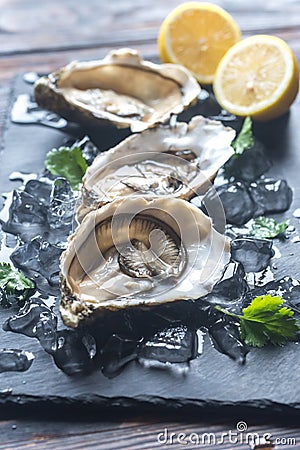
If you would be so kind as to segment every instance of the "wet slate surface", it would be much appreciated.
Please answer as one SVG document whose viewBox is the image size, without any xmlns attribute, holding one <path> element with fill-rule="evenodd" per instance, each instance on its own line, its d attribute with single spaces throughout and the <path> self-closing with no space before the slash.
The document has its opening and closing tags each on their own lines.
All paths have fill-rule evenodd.
<svg viewBox="0 0 300 450">
<path fill-rule="evenodd" d="M 69 376 L 60 371 L 55 365 L 51 356 L 44 351 L 37 340 L 0 329 L 1 348 L 14 348 L 32 352 L 35 356 L 32 366 L 26 373 L 0 373 L 0 404 L 39 404 L 45 402 L 68 404 L 76 403 L 109 406 L 147 407 L 162 405 L 168 407 L 225 408 L 246 408 L 260 410 L 266 408 L 273 411 L 288 411 L 295 414 L 300 412 L 300 357 L 299 346 L 293 342 L 282 348 L 253 349 L 247 356 L 246 365 L 241 365 L 216 351 L 205 336 L 203 354 L 190 362 L 190 369 L 185 375 L 166 370 L 148 369 L 139 365 L 134 361 L 129 363 L 121 374 L 112 379 L 105 378 L 99 371 L 85 376 Z M 43 165 L 45 155 L 49 149 L 62 144 L 69 136 L 59 131 L 36 125 L 14 125 L 8 120 L 3 142 L 0 171 L 0 190 L 5 193 L 17 185 L 8 180 L 9 173 L 16 170 L 26 172 L 39 171 Z M 256 131 L 267 143 L 275 164 L 268 174 L 288 180 L 294 191 L 294 199 L 290 210 L 284 214 L 274 216 L 280 218 L 291 218 L 291 222 L 300 233 L 299 219 L 292 218 L 292 211 L 300 206 L 300 188 L 299 181 L 300 159 L 299 151 L 300 131 L 297 125 L 300 108 L 300 101 L 292 107 L 291 115 L 271 124 L 257 127 Z M 275 244 L 281 254 L 281 260 L 274 260 L 277 268 L 274 272 L 277 279 L 287 275 L 300 278 L 299 244 L 276 241 Z M 13 97 L 29 88 L 18 79 Z M 13 312 L 1 309 L 0 314 L 1 326 Z"/>
</svg>

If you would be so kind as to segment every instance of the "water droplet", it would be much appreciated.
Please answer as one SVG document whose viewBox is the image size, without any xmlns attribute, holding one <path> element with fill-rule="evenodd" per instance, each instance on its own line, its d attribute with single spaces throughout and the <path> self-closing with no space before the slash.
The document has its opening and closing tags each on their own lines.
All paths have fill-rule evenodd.
<svg viewBox="0 0 300 450">
<path fill-rule="evenodd" d="M 199 328 L 196 332 L 197 337 L 198 341 L 198 343 L 197 354 L 200 355 L 203 353 L 204 341 L 204 339 L 205 333 L 200 329 Z"/>
<path fill-rule="evenodd" d="M 281 253 L 278 248 L 274 245 L 273 246 L 274 254 L 273 258 L 277 259 L 281 258 L 282 254 L 281 256 Z"/>
<path fill-rule="evenodd" d="M 299 218 L 300 218 L 300 208 L 298 208 L 294 210 L 293 215 L 294 217 Z"/>
<path fill-rule="evenodd" d="M 40 78 L 38 74 L 34 72 L 28 72 L 23 75 L 23 81 L 29 84 L 33 84 Z"/>
<path fill-rule="evenodd" d="M 299 243 L 300 242 L 300 238 L 298 234 L 297 236 L 293 237 L 291 240 L 292 243 Z"/>
<path fill-rule="evenodd" d="M 289 225 L 286 230 L 288 232 L 294 232 L 295 230 L 295 226 L 291 225 Z"/>
<path fill-rule="evenodd" d="M 25 173 L 17 171 L 13 171 L 9 176 L 9 180 L 14 181 L 20 180 L 25 183 L 26 183 L 31 180 L 35 180 L 37 178 L 37 174 L 35 173 Z"/>
<path fill-rule="evenodd" d="M 58 338 L 57 345 L 58 349 L 62 348 L 65 342 L 64 336 L 63 338 L 62 336 Z"/>
</svg>

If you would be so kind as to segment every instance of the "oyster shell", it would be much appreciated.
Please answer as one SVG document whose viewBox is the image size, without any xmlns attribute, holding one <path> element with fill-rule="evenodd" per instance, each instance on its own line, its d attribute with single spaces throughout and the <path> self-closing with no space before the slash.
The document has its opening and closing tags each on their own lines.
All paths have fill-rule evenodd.
<svg viewBox="0 0 300 450">
<path fill-rule="evenodd" d="M 140 197 L 134 197 L 114 201 L 88 214 L 70 239 L 67 250 L 61 256 L 61 298 L 60 309 L 63 320 L 66 325 L 74 327 L 89 317 L 95 317 L 108 310 L 118 310 L 131 307 L 148 307 L 178 300 L 195 299 L 207 295 L 221 276 L 224 267 L 230 259 L 229 245 L 225 237 L 214 230 L 210 219 L 197 208 L 184 200 L 173 198 L 158 198 L 147 200 Z"/>
<path fill-rule="evenodd" d="M 161 196 L 170 196 L 188 199 L 208 189 L 218 170 L 234 153 L 230 145 L 235 136 L 235 131 L 228 127 L 224 127 L 221 122 L 210 120 L 201 116 L 195 116 L 189 123 L 177 122 L 174 127 L 164 126 L 157 127 L 129 137 L 113 148 L 97 156 L 93 163 L 88 169 L 83 179 L 82 204 L 78 212 L 78 217 L 80 221 L 87 212 L 117 198 L 133 195 L 146 197 Z"/>
<path fill-rule="evenodd" d="M 200 91 L 200 87 L 192 75 L 182 66 L 171 64 L 158 65 L 141 59 L 137 51 L 125 48 L 113 51 L 102 60 L 83 62 L 75 61 L 57 71 L 39 79 L 36 83 L 34 89 L 36 101 L 40 107 L 53 111 L 70 120 L 92 127 L 98 127 L 100 123 L 113 124 L 120 129 L 130 127 L 133 132 L 141 131 L 145 129 L 167 121 L 171 114 L 178 114 L 195 101 Z"/>
</svg>

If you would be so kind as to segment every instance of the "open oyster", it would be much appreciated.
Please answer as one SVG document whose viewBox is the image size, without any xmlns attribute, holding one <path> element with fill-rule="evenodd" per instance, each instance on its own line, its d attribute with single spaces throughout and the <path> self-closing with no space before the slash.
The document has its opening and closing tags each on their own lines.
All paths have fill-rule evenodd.
<svg viewBox="0 0 300 450">
<path fill-rule="evenodd" d="M 108 310 L 118 310 L 131 307 L 147 307 L 180 300 L 195 299 L 204 296 L 209 292 L 220 277 L 224 267 L 230 257 L 229 246 L 224 236 L 213 229 L 211 220 L 197 208 L 184 200 L 173 198 L 159 198 L 147 200 L 137 196 L 120 200 L 116 200 L 88 214 L 70 239 L 67 250 L 61 256 L 61 288 L 62 292 L 60 310 L 64 323 L 69 326 L 76 327 L 86 318 L 97 316 Z"/>
<path fill-rule="evenodd" d="M 195 195 L 205 191 L 210 185 L 220 167 L 232 156 L 233 150 L 230 145 L 235 135 L 235 131 L 228 127 L 224 127 L 221 122 L 210 120 L 200 116 L 195 116 L 189 124 L 177 122 L 173 127 L 167 126 L 160 126 L 129 137 L 113 148 L 99 155 L 88 169 L 83 180 L 83 200 L 78 212 L 79 221 L 90 210 L 98 207 L 117 198 L 133 195 L 146 197 L 161 196 L 169 196 L 189 199 Z"/>
<path fill-rule="evenodd" d="M 68 119 L 90 127 L 97 126 L 101 123 L 112 124 L 119 128 L 125 128 L 130 127 L 133 132 L 141 131 L 145 129 L 168 120 L 171 114 L 178 114 L 191 104 L 197 97 L 200 91 L 198 83 L 186 69 L 178 65 L 170 64 L 159 65 L 143 60 L 136 51 L 127 48 L 114 51 L 109 54 L 102 60 L 83 62 L 75 61 L 57 71 L 39 79 L 35 86 L 35 98 L 40 107 L 53 111 Z"/>
</svg>

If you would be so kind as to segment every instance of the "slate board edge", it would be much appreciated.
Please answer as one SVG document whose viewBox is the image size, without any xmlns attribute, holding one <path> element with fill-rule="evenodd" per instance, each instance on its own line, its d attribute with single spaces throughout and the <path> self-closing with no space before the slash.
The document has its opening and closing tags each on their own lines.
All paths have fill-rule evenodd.
<svg viewBox="0 0 300 450">
<path fill-rule="evenodd" d="M 275 419 L 287 419 L 291 422 L 300 419 L 300 403 L 289 404 L 289 405 L 270 401 L 266 399 L 260 399 L 244 402 L 225 402 L 214 400 L 204 400 L 179 398 L 165 399 L 161 397 L 146 396 L 139 396 L 135 398 L 119 397 L 108 397 L 88 395 L 76 397 L 72 399 L 58 396 L 37 397 L 33 396 L 18 396 L 11 394 L 5 394 L 0 392 L 0 417 L 8 416 L 12 413 L 22 413 L 41 414 L 41 409 L 45 408 L 48 414 L 52 412 L 61 417 L 65 413 L 70 412 L 75 413 L 103 412 L 103 409 L 122 412 L 123 410 L 140 411 L 167 413 L 175 412 L 178 419 L 186 417 L 185 414 L 190 413 L 195 413 L 200 415 L 204 412 L 206 418 L 219 416 L 228 418 L 228 415 L 243 418 L 254 415 L 256 417 L 260 416 Z"/>
</svg>

